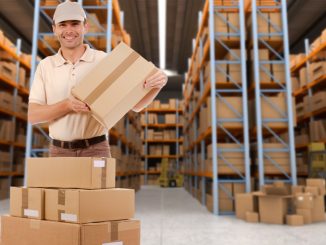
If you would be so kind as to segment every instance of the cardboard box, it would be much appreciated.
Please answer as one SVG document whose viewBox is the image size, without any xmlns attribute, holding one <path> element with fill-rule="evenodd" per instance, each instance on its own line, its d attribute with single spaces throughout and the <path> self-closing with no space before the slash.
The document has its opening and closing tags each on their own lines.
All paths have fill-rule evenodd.
<svg viewBox="0 0 326 245">
<path fill-rule="evenodd" d="M 255 202 L 254 195 L 251 193 L 239 193 L 235 195 L 235 213 L 237 218 L 245 220 L 246 218 L 246 212 L 253 212 L 257 210 L 258 209 L 257 204 L 257 202 Z"/>
<path fill-rule="evenodd" d="M 315 196 L 313 199 L 313 207 L 311 211 L 312 211 L 312 222 L 324 222 L 325 220 L 325 203 L 324 196 Z"/>
<path fill-rule="evenodd" d="M 73 157 L 56 157 L 54 158 L 27 158 L 27 187 L 43 187 L 66 188 L 100 189 L 101 188 L 115 188 L 115 180 L 116 166 L 115 159 L 113 158 Z"/>
<path fill-rule="evenodd" d="M 91 109 L 92 115 L 102 124 L 109 129 L 112 127 L 129 111 L 151 90 L 149 89 L 145 89 L 143 85 L 144 81 L 150 76 L 157 72 L 157 68 L 151 63 L 147 61 L 125 44 L 122 41 L 113 51 L 88 73 L 84 77 L 77 86 L 72 89 L 72 94 L 79 99 L 86 103 Z"/>
<path fill-rule="evenodd" d="M 325 190 L 325 179 L 309 178 L 305 181 L 307 181 L 307 186 L 313 186 L 318 187 L 319 191 L 319 195 L 325 195 L 326 191 Z"/>
<path fill-rule="evenodd" d="M 262 118 L 265 119 L 275 119 L 284 118 L 284 116 L 285 115 L 287 115 L 286 100 L 286 98 L 281 96 L 275 96 L 271 97 L 268 97 L 268 102 L 263 98 L 261 98 L 261 106 Z M 287 122 L 269 122 L 265 123 L 270 127 L 287 127 Z M 279 110 L 277 110 L 272 106 L 269 102 L 276 106 Z M 283 116 L 279 111 L 280 110 L 284 114 Z"/>
<path fill-rule="evenodd" d="M 285 69 L 284 64 L 272 64 L 272 71 L 274 79 L 274 81 L 272 82 L 283 84 L 285 84 Z"/>
<path fill-rule="evenodd" d="M 219 32 L 226 33 L 228 32 L 227 19 L 227 14 L 225 13 L 220 13 L 215 15 L 214 16 L 214 32 Z"/>
<path fill-rule="evenodd" d="M 259 221 L 259 214 L 256 212 L 251 212 L 247 211 L 246 213 L 246 217 L 245 218 L 246 222 L 253 223 L 258 223 Z"/>
<path fill-rule="evenodd" d="M 294 195 L 304 193 L 304 186 L 299 185 L 297 186 L 291 186 L 291 194 Z"/>
<path fill-rule="evenodd" d="M 37 219 L 44 219 L 44 189 L 37 188 L 10 187 L 10 215 L 19 217 L 23 217 Z"/>
<path fill-rule="evenodd" d="M 282 24 L 281 13 L 279 12 L 270 12 L 269 14 L 268 12 L 270 22 L 269 25 L 269 33 L 274 33 L 274 34 L 283 32 L 282 31 Z M 282 40 L 282 34 L 276 36 L 274 35 L 270 36 L 270 40 Z"/>
<path fill-rule="evenodd" d="M 308 186 L 306 186 L 305 189 L 305 193 L 308 193 L 314 195 L 312 196 L 316 196 L 319 195 L 319 191 L 318 187 Z"/>
<path fill-rule="evenodd" d="M 296 211 L 297 214 L 303 216 L 304 224 L 311 224 L 312 222 L 312 213 L 311 209 L 307 209 L 297 208 Z"/>
<path fill-rule="evenodd" d="M 258 196 L 259 202 L 259 210 L 260 220 L 262 223 L 275 224 L 284 224 L 285 220 L 285 216 L 287 213 L 289 200 L 291 199 L 291 195 L 267 195 L 263 193 L 255 193 L 254 195 Z"/>
<path fill-rule="evenodd" d="M 136 245 L 140 245 L 140 222 L 137 220 L 125 220 L 109 222 L 105 222 L 82 224 L 75 224 L 40 220 L 36 220 L 7 216 L 1 216 L 2 224 L 1 230 L 2 232 L 2 243 L 7 245 L 22 244 L 23 240 L 25 245 L 59 245 L 72 245 L 111 244 Z"/>
<path fill-rule="evenodd" d="M 45 189 L 45 220 L 58 221 L 77 223 L 86 223 L 117 220 L 128 219 L 133 218 L 135 210 L 135 194 L 133 189 L 123 189 L 115 188 L 113 189 L 91 190 L 63 189 Z"/>
<path fill-rule="evenodd" d="M 16 81 L 16 66 L 15 64 L 10 62 L 0 61 L 0 72 L 1 76 L 7 78 L 7 79 L 12 81 Z"/>
<path fill-rule="evenodd" d="M 227 82 L 228 79 L 226 73 L 227 75 L 227 64 L 219 64 L 215 66 L 215 79 L 216 83 L 223 83 Z M 207 62 L 206 67 L 205 65 L 204 75 L 204 79 L 206 83 L 210 83 L 211 79 L 210 66 L 210 62 Z"/>
<path fill-rule="evenodd" d="M 326 101 L 325 97 L 326 95 L 326 91 L 319 91 L 312 97 L 311 104 L 311 111 L 314 112 L 314 111 L 323 110 L 326 106 Z"/>
<path fill-rule="evenodd" d="M 239 145 L 235 143 L 219 143 L 221 144 L 217 144 L 217 147 L 218 155 L 223 155 L 223 157 L 228 158 L 239 158 L 243 159 L 244 157 L 244 153 L 238 151 L 241 149 Z M 207 147 L 207 158 L 212 158 L 213 154 L 212 144 L 209 144 Z M 227 150 L 227 152 L 222 152 L 223 150 Z M 232 151 L 233 149 L 234 151 L 234 152 Z"/>
<path fill-rule="evenodd" d="M 234 97 L 224 96 L 223 99 L 224 100 L 228 103 L 228 105 L 220 99 L 216 97 L 216 110 L 217 120 L 220 119 L 225 119 L 225 120 L 229 119 L 234 120 L 232 119 L 240 118 L 239 117 L 234 111 L 238 112 L 241 116 L 243 114 L 242 107 L 242 98 L 240 97 Z M 208 126 L 211 126 L 211 99 L 209 96 L 206 101 L 207 101 L 207 120 Z M 241 127 L 243 126 L 241 122 L 238 122 L 233 121 L 229 122 L 221 122 L 221 124 L 225 127 Z"/>
<path fill-rule="evenodd" d="M 307 85 L 307 69 L 304 67 L 299 70 L 300 88 L 301 87 L 303 87 Z"/>
<path fill-rule="evenodd" d="M 294 214 L 290 215 L 286 215 L 286 224 L 292 226 L 300 226 L 304 225 L 304 217 L 301 215 Z"/>
<path fill-rule="evenodd" d="M 294 204 L 297 209 L 312 209 L 313 207 L 313 195 L 310 193 L 299 193 L 301 194 L 296 194 L 294 200 Z"/>
</svg>

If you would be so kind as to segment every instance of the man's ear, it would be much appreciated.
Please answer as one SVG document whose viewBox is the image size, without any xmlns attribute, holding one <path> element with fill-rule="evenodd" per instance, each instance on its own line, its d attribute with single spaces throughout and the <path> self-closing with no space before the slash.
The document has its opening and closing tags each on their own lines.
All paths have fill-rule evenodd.
<svg viewBox="0 0 326 245">
<path fill-rule="evenodd" d="M 88 22 L 86 22 L 84 23 L 85 31 L 84 29 L 84 34 L 88 33 L 89 29 L 89 25 Z"/>
<path fill-rule="evenodd" d="M 52 30 L 55 36 L 56 36 L 56 28 L 54 24 L 52 26 Z"/>
</svg>

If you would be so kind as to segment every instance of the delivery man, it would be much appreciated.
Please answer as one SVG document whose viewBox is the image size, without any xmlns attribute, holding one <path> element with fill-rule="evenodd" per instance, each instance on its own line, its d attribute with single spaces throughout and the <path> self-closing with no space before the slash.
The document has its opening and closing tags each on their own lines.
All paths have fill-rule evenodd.
<svg viewBox="0 0 326 245">
<path fill-rule="evenodd" d="M 57 54 L 48 57 L 42 60 L 37 67 L 29 97 L 28 116 L 28 121 L 33 124 L 49 122 L 49 133 L 51 139 L 49 150 L 50 156 L 55 157 L 111 157 L 107 136 L 108 129 L 105 128 L 92 117 L 88 106 L 84 103 L 71 95 L 71 90 L 83 76 L 99 63 L 107 54 L 104 52 L 92 49 L 87 45 L 83 44 L 84 36 L 87 33 L 88 27 L 86 20 L 86 15 L 80 4 L 76 2 L 65 1 L 57 6 L 53 18 L 53 31 L 60 43 L 60 48 Z M 132 109 L 138 112 L 152 102 L 159 92 L 167 84 L 167 75 L 160 70 L 157 73 L 147 79 L 144 83 L 144 87 L 152 90 Z"/>
</svg>

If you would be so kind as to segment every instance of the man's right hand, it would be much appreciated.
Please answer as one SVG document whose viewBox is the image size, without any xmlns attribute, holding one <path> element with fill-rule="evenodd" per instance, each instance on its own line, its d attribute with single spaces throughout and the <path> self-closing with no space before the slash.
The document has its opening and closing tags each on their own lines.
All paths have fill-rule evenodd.
<svg viewBox="0 0 326 245">
<path fill-rule="evenodd" d="M 67 100 L 68 106 L 68 107 L 72 112 L 76 112 L 78 113 L 85 112 L 89 112 L 90 110 L 90 108 L 83 102 L 79 100 L 72 95 L 71 94 Z"/>
</svg>

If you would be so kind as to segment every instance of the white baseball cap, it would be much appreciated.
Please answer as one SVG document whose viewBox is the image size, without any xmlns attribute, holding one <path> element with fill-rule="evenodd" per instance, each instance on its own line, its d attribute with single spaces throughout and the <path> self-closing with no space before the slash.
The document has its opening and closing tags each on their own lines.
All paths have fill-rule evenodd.
<svg viewBox="0 0 326 245">
<path fill-rule="evenodd" d="M 77 2 L 72 2 L 69 0 L 64 1 L 66 2 L 61 3 L 57 6 L 53 16 L 53 20 L 55 24 L 65 21 L 72 20 L 84 21 L 86 18 L 86 14 L 81 5 Z"/>
</svg>

